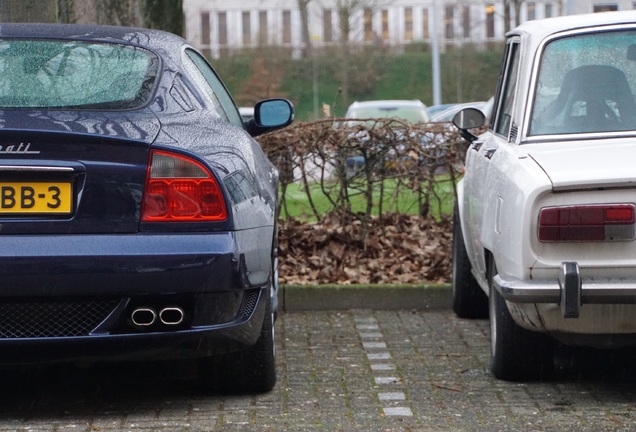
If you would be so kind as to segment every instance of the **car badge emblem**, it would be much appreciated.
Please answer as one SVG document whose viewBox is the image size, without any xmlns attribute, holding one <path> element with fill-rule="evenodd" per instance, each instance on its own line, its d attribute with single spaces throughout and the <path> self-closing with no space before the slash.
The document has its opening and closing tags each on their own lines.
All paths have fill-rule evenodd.
<svg viewBox="0 0 636 432">
<path fill-rule="evenodd" d="M 42 153 L 38 150 L 30 150 L 31 143 L 21 143 L 18 145 L 0 145 L 0 154 L 14 154 L 18 155 L 33 154 L 38 154 Z"/>
</svg>

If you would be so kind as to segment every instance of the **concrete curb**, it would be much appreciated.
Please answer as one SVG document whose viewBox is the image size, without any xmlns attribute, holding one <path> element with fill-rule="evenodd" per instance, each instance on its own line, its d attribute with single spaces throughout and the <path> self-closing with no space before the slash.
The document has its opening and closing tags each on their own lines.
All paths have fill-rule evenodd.
<svg viewBox="0 0 636 432">
<path fill-rule="evenodd" d="M 283 310 L 288 311 L 317 310 L 344 310 L 357 309 L 390 310 L 408 309 L 417 310 L 438 310 L 452 308 L 452 292 L 449 284 L 424 284 L 422 285 L 285 285 L 280 287 L 279 298 Z"/>
</svg>

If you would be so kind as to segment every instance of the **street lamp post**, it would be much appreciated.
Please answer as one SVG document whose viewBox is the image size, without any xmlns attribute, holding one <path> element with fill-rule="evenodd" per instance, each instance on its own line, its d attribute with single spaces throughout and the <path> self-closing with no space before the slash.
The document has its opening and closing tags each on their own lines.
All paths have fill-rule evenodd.
<svg viewBox="0 0 636 432">
<path fill-rule="evenodd" d="M 440 61 L 439 44 L 437 23 L 438 21 L 437 0 L 433 0 L 432 41 L 431 39 L 432 47 L 432 64 L 433 86 L 433 105 L 437 105 L 441 104 L 441 92 L 440 69 Z"/>
</svg>

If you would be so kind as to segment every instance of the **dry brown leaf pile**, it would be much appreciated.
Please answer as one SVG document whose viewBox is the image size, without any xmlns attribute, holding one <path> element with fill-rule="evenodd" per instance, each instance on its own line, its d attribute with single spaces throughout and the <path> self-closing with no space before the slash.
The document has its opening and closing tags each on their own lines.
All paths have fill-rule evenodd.
<svg viewBox="0 0 636 432">
<path fill-rule="evenodd" d="M 438 222 L 434 220 L 405 214 L 392 214 L 364 222 L 354 219 L 343 223 L 333 214 L 320 223 L 306 223 L 291 219 L 279 221 L 279 256 L 280 284 L 406 284 L 428 282 L 446 282 L 450 281 L 452 233 L 451 221 L 445 220 Z"/>
</svg>

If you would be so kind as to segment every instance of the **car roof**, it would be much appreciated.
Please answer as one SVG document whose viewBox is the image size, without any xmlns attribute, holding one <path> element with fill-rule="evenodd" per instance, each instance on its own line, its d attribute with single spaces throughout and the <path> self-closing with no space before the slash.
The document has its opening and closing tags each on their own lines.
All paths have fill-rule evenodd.
<svg viewBox="0 0 636 432">
<path fill-rule="evenodd" d="M 562 16 L 537 20 L 526 21 L 510 32 L 507 36 L 518 35 L 531 35 L 532 39 L 542 40 L 551 35 L 565 31 L 581 29 L 590 27 L 629 24 L 636 24 L 636 10 L 629 11 L 594 13 L 586 14 Z"/>
<path fill-rule="evenodd" d="M 183 39 L 171 33 L 159 30 L 140 28 L 116 26 L 75 24 L 22 23 L 11 23 L 7 24 L 0 24 L 0 38 L 15 38 L 62 39 L 117 43 L 140 46 L 152 49 L 165 48 L 169 51 L 175 46 L 181 46 L 188 43 Z"/>
</svg>

